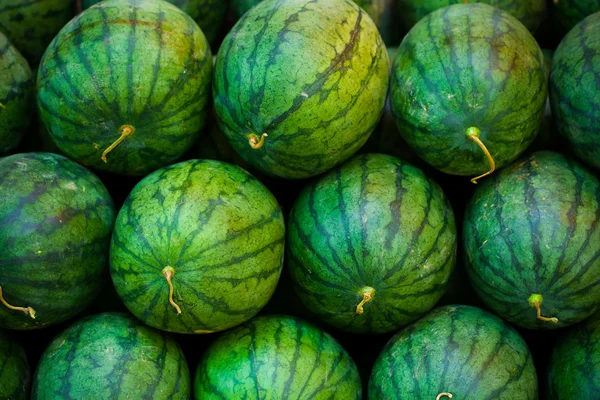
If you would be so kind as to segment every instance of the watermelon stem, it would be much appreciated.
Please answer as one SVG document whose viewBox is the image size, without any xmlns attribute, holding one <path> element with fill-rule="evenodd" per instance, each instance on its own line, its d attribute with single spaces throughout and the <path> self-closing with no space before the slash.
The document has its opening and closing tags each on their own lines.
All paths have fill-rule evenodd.
<svg viewBox="0 0 600 400">
<path fill-rule="evenodd" d="M 128 125 L 125 125 L 120 128 L 121 136 L 105 150 L 104 151 L 101 157 L 102 161 L 106 162 L 107 164 L 107 154 L 119 145 L 126 138 L 132 134 L 135 130 L 132 126 Z"/>
<path fill-rule="evenodd" d="M 0 108 L 5 109 L 5 107 L 1 102 L 0 104 Z"/>
<path fill-rule="evenodd" d="M 362 289 L 362 301 L 357 305 L 356 310 L 356 314 L 363 314 L 364 310 L 363 306 L 367 303 L 373 300 L 373 298 L 375 294 L 375 289 L 371 287 L 367 286 Z"/>
<path fill-rule="evenodd" d="M 21 311 L 28 315 L 33 319 L 37 318 L 36 317 L 36 311 L 31 307 L 17 307 L 13 306 L 6 302 L 6 301 L 3 297 L 2 292 L 2 288 L 0 285 L 0 302 L 5 305 L 9 309 L 17 311 Z"/>
<path fill-rule="evenodd" d="M 172 282 L 172 280 L 175 274 L 175 269 L 170 266 L 166 266 L 162 271 L 163 276 L 165 277 L 169 286 L 169 301 L 172 306 L 176 309 L 177 313 L 177 314 L 181 314 L 182 312 L 180 307 L 174 302 L 173 298 L 174 288 Z"/>
<path fill-rule="evenodd" d="M 558 319 L 555 317 L 548 318 L 541 315 L 541 310 L 540 306 L 543 300 L 543 296 L 539 294 L 533 294 L 529 297 L 528 301 L 531 306 L 536 308 L 537 312 L 537 318 L 543 321 L 549 322 L 558 323 Z"/>
<path fill-rule="evenodd" d="M 480 130 L 475 127 L 468 128 L 466 133 L 467 137 L 475 142 L 481 149 L 484 153 L 488 159 L 490 166 L 490 170 L 487 172 L 481 175 L 471 179 L 471 182 L 476 185 L 478 180 L 493 173 L 496 169 L 495 162 L 493 158 L 487 148 L 484 144 L 479 138 L 480 134 Z"/>
<path fill-rule="evenodd" d="M 436 400 L 440 400 L 443 397 L 453 398 L 453 395 L 451 393 L 447 392 L 444 392 L 437 395 Z"/>
<path fill-rule="evenodd" d="M 264 144 L 265 140 L 265 139 L 268 135 L 267 133 L 263 133 L 260 137 L 260 140 L 259 138 L 256 134 L 252 133 L 248 135 L 248 137 L 250 146 L 255 150 L 261 149 Z"/>
</svg>

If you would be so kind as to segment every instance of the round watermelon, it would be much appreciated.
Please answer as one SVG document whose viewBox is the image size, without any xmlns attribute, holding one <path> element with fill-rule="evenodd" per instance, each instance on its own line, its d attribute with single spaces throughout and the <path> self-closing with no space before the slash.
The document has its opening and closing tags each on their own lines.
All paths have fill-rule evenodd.
<svg viewBox="0 0 600 400">
<path fill-rule="evenodd" d="M 34 96 L 34 84 L 31 70 L 27 62 L 19 52 L 8 40 L 4 34 L 0 32 L 0 155 L 15 148 L 31 123 L 31 107 Z"/>
<path fill-rule="evenodd" d="M 560 154 L 551 152 L 537 152 L 504 170 L 477 189 L 467 208 L 463 228 L 463 238 L 468 272 L 475 290 L 485 303 L 506 320 L 529 329 L 563 327 L 583 320 L 600 307 L 600 180 L 576 162 Z"/>
<path fill-rule="evenodd" d="M 536 373 L 531 354 L 526 343 L 513 328 L 488 312 L 469 306 L 451 306 L 439 307 L 423 318 L 402 330 L 389 341 L 377 359 L 370 378 L 368 391 L 370 400 L 407 398 L 412 399 L 506 399 L 533 400 L 538 398 L 538 386 Z"/>
<path fill-rule="evenodd" d="M 559 338 L 553 350 L 549 367 L 548 384 L 549 400 L 597 400 L 600 395 L 600 311 L 588 319 L 565 332 Z"/>
<path fill-rule="evenodd" d="M 173 399 L 188 400 L 191 396 L 191 379 L 185 356 L 176 341 L 166 334 L 145 326 L 129 315 L 118 313 L 105 313 L 84 318 L 74 323 L 52 341 L 41 357 L 34 379 L 32 400 L 77 399 L 153 399 L 160 400 Z"/>
<path fill-rule="evenodd" d="M 273 293 L 280 275 L 283 261 L 285 234 L 284 220 L 276 199 L 258 180 L 237 166 L 210 160 L 192 160 L 167 167 L 152 173 L 137 185 L 127 199 L 117 218 L 110 251 L 111 275 L 118 293 L 130 311 L 148 325 L 164 330 L 181 333 L 205 333 L 227 329 L 250 319 L 265 305 Z"/>
<path fill-rule="evenodd" d="M 46 153 L 27 153 L 0 158 L 0 303 L 0 327 L 23 330 L 40 328 L 63 321 L 77 314 L 92 302 L 104 283 L 108 264 L 108 250 L 115 212 L 111 197 L 100 180 L 86 169 L 62 156 Z"/>
<path fill-rule="evenodd" d="M 162 0 L 108 0 L 83 12 L 64 27 L 50 45 L 42 60 L 39 71 L 37 100 L 42 119 L 59 149 L 70 157 L 90 167 L 128 175 L 142 175 L 173 162 L 191 147 L 204 123 L 209 98 L 212 63 L 210 48 L 202 32 L 191 18 L 178 8 Z"/>
<path fill-rule="evenodd" d="M 290 215 L 288 225 L 288 258 L 289 270 L 299 295 L 306 306 L 326 322 L 346 331 L 364 333 L 378 333 L 391 331 L 409 323 L 431 309 L 444 293 L 454 266 L 457 246 L 456 229 L 452 208 L 439 186 L 418 169 L 394 157 L 380 154 L 359 155 L 305 188 L 296 201 Z"/>
<path fill-rule="evenodd" d="M 553 115 L 560 133 L 568 142 L 573 152 L 584 161 L 593 167 L 600 168 L 600 92 L 597 87 L 600 77 L 600 11 L 585 19 L 571 30 L 564 38 L 554 54 L 550 83 L 550 95 Z"/>
<path fill-rule="evenodd" d="M 600 11 L 600 0 L 554 0 L 550 3 L 552 6 L 551 12 L 552 20 L 552 24 L 553 28 L 563 35 L 567 33 L 576 25 L 588 16 L 599 11 Z"/>
<path fill-rule="evenodd" d="M 29 399 L 29 394 L 31 381 L 29 365 L 26 354 L 21 344 L 17 341 L 6 331 L 0 330 L 0 398 L 11 400 L 24 400 Z"/>
<path fill-rule="evenodd" d="M 347 159 L 363 145 L 378 123 L 384 106 L 388 83 L 388 59 L 385 47 L 375 25 L 365 12 L 350 0 L 317 0 L 309 2 L 302 0 L 266 0 L 253 8 L 242 17 L 224 40 L 216 59 L 213 95 L 220 126 L 235 150 L 250 164 L 268 174 L 288 178 L 304 178 L 320 174 Z"/>
<path fill-rule="evenodd" d="M 296 399 L 307 399 L 358 400 L 362 398 L 361 382 L 356 365 L 349 355 L 333 337 L 310 324 L 296 318 L 281 316 L 258 317 L 237 328 L 225 333 L 210 346 L 201 360 L 194 377 L 194 395 L 196 400 L 235 400 L 244 398 L 276 400 L 285 398 Z"/>
<path fill-rule="evenodd" d="M 543 53 L 530 32 L 511 15 L 497 8 L 484 4 L 457 4 L 434 11 L 417 23 L 401 43 L 393 68 L 391 86 L 391 107 L 402 136 L 416 153 L 432 166 L 448 174 L 461 175 L 481 174 L 473 182 L 516 159 L 533 141 L 540 127 L 547 95 Z"/>
</svg>

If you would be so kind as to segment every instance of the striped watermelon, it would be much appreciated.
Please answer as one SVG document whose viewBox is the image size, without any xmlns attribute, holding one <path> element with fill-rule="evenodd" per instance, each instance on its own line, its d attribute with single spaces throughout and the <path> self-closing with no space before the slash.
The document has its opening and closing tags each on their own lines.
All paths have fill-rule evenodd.
<svg viewBox="0 0 600 400">
<path fill-rule="evenodd" d="M 587 320 L 575 326 L 560 336 L 553 350 L 549 370 L 548 380 L 549 400 L 596 400 L 600 398 L 600 311 Z"/>
<path fill-rule="evenodd" d="M 28 153 L 14 155 L 0 159 L 0 302 L 0 327 L 24 330 L 40 328 L 63 321 L 74 316 L 91 303 L 105 282 L 110 237 L 114 220 L 114 208 L 110 195 L 99 179 L 89 171 L 68 159 L 58 155 L 46 153 Z"/>
<path fill-rule="evenodd" d="M 564 38 L 554 54 L 550 83 L 550 95 L 553 115 L 560 133 L 565 137 L 574 153 L 585 162 L 594 167 L 600 168 L 600 87 L 598 83 L 600 79 L 600 11 L 585 19 L 571 30 Z"/>
<path fill-rule="evenodd" d="M 552 6 L 551 12 L 553 28 L 563 35 L 567 33 L 576 25 L 588 16 L 599 11 L 600 11 L 600 0 L 555 0 L 550 3 Z"/>
<path fill-rule="evenodd" d="M 85 11 L 71 21 L 52 42 L 41 63 L 38 75 L 38 104 L 42 119 L 59 149 L 70 157 L 93 168 L 129 175 L 142 175 L 176 160 L 192 145 L 204 123 L 210 88 L 212 57 L 208 43 L 195 22 L 177 7 L 161 0 L 107 0 Z"/>
<path fill-rule="evenodd" d="M 348 158 L 362 146 L 376 126 L 384 106 L 388 83 L 388 59 L 384 44 L 375 26 L 366 13 L 350 0 L 265 0 L 244 15 L 225 39 L 217 55 L 213 88 L 215 107 L 221 128 L 236 151 L 251 165 L 269 174 L 287 178 L 304 178 L 322 173 Z"/>
<path fill-rule="evenodd" d="M 332 336 L 307 323 L 295 318 L 282 316 L 258 317 L 237 328 L 225 333 L 212 344 L 204 355 L 196 371 L 194 379 L 194 394 L 196 400 L 206 400 L 219 399 L 223 400 L 252 399 L 316 399 L 349 400 L 362 398 L 361 382 L 355 363 L 348 354 Z"/>
<path fill-rule="evenodd" d="M 31 381 L 29 364 L 24 350 L 20 343 L 15 340 L 7 331 L 0 330 L 0 398 L 11 400 L 24 400 L 29 399 L 29 394 Z"/>
<path fill-rule="evenodd" d="M 127 199 L 117 218 L 110 251 L 111 275 L 117 291 L 130 311 L 148 325 L 164 330 L 181 333 L 205 333 L 227 329 L 251 318 L 267 303 L 275 288 L 282 268 L 285 234 L 284 220 L 276 200 L 258 180 L 239 167 L 216 161 L 192 160 L 167 167 L 152 173 L 137 185 Z"/>
<path fill-rule="evenodd" d="M 531 354 L 525 342 L 515 330 L 498 318 L 487 312 L 471 306 L 446 306 L 437 309 L 400 332 L 390 340 L 381 353 L 373 369 L 369 384 L 369 400 L 390 399 L 479 399 L 534 400 L 538 398 L 538 386 L 536 373 Z"/>
<path fill-rule="evenodd" d="M 392 156 L 369 154 L 358 156 L 305 188 L 296 201 L 290 215 L 288 225 L 288 256 L 289 270 L 299 295 L 307 307 L 328 323 L 350 332 L 375 333 L 392 331 L 411 322 L 432 308 L 444 293 L 455 262 L 456 250 L 456 228 L 452 209 L 441 189 L 420 170 Z"/>
<path fill-rule="evenodd" d="M 191 383 L 189 371 L 184 354 L 175 340 L 163 333 L 147 327 L 129 315 L 118 313 L 105 313 L 84 318 L 74 323 L 55 338 L 44 352 L 38 365 L 33 386 L 32 400 L 79 399 L 173 399 L 189 400 L 191 394 Z"/>
<path fill-rule="evenodd" d="M 554 152 L 538 152 L 506 169 L 477 189 L 467 208 L 463 229 L 463 237 L 468 271 L 474 288 L 485 303 L 505 319 L 529 329 L 563 327 L 583 320 L 600 307 L 600 181 L 575 161 Z"/>
<path fill-rule="evenodd" d="M 434 11 L 417 23 L 401 43 L 393 68 L 391 87 L 391 106 L 401 134 L 415 152 L 432 166 L 446 173 L 457 175 L 484 174 L 473 179 L 474 184 L 480 178 L 511 162 L 532 143 L 540 127 L 547 96 L 543 54 L 532 35 L 513 17 L 500 9 L 484 4 L 458 4 Z"/>
<path fill-rule="evenodd" d="M 0 154 L 6 153 L 16 147 L 31 122 L 31 107 L 34 94 L 34 87 L 32 73 L 28 63 L 14 46 L 8 40 L 5 35 L 0 32 Z"/>
</svg>

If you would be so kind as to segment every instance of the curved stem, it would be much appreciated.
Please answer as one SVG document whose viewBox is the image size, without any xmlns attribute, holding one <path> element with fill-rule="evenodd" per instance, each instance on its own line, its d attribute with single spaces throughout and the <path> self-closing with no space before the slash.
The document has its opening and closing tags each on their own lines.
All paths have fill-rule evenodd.
<svg viewBox="0 0 600 400">
<path fill-rule="evenodd" d="M 102 161 L 106 162 L 107 164 L 107 154 L 118 146 L 123 140 L 129 136 L 134 132 L 134 128 L 132 126 L 128 125 L 124 125 L 121 129 L 121 136 L 105 150 L 104 151 L 101 157 Z"/>
<path fill-rule="evenodd" d="M 5 107 L 0 101 L 0 108 L 5 109 Z"/>
<path fill-rule="evenodd" d="M 363 300 L 357 305 L 356 310 L 356 314 L 363 314 L 364 310 L 363 306 L 367 303 L 373 300 L 373 298 L 375 294 L 375 289 L 367 286 L 368 287 L 363 288 L 362 291 Z"/>
<path fill-rule="evenodd" d="M 2 288 L 0 285 L 0 302 L 5 305 L 9 309 L 17 311 L 21 311 L 28 315 L 33 319 L 35 319 L 36 315 L 36 311 L 31 307 L 17 307 L 13 306 L 6 302 L 6 301 L 3 297 L 2 292 Z"/>
<path fill-rule="evenodd" d="M 479 139 L 480 131 L 477 127 L 473 127 L 468 128 L 466 133 L 467 137 L 475 142 L 479 146 L 486 156 L 490 165 L 490 170 L 487 172 L 481 175 L 471 179 L 471 182 L 476 185 L 478 180 L 493 173 L 496 169 L 495 162 L 492 156 L 483 142 Z"/>
<path fill-rule="evenodd" d="M 180 307 L 175 303 L 173 299 L 174 287 L 172 283 L 172 280 L 175 274 L 175 269 L 170 266 L 166 266 L 162 271 L 163 276 L 165 277 L 169 286 L 169 301 L 172 306 L 176 309 L 177 313 L 177 314 L 181 314 L 182 312 Z"/>
<path fill-rule="evenodd" d="M 443 397 L 453 398 L 453 395 L 451 393 L 447 392 L 444 392 L 437 395 L 436 400 L 440 400 Z"/>
<path fill-rule="evenodd" d="M 212 330 L 196 330 L 193 332 L 197 333 L 204 334 L 214 333 L 216 331 Z"/>
<path fill-rule="evenodd" d="M 554 317 L 545 317 L 541 315 L 541 303 L 543 302 L 543 298 L 542 295 L 538 294 L 533 294 L 529 297 L 528 301 L 531 306 L 536 308 L 537 312 L 537 319 L 539 319 L 543 321 L 548 322 L 558 323 L 558 318 Z"/>
<path fill-rule="evenodd" d="M 252 133 L 248 135 L 249 143 L 252 148 L 256 150 L 260 149 L 264 145 L 265 139 L 268 135 L 267 133 L 263 133 L 259 138 L 256 134 Z"/>
</svg>

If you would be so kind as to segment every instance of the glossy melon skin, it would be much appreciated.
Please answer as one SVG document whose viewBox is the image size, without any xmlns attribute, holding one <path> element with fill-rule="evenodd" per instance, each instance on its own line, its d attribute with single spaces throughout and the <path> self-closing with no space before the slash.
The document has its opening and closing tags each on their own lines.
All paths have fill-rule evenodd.
<svg viewBox="0 0 600 400">
<path fill-rule="evenodd" d="M 29 399 L 29 395 L 31 383 L 31 374 L 27 356 L 21 344 L 16 340 L 15 336 L 10 334 L 8 331 L 0 330 L 0 398 L 4 399 L 19 400 L 25 400 Z"/>
</svg>

